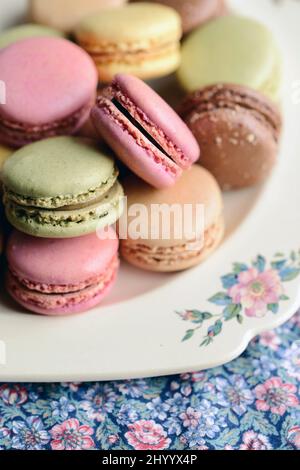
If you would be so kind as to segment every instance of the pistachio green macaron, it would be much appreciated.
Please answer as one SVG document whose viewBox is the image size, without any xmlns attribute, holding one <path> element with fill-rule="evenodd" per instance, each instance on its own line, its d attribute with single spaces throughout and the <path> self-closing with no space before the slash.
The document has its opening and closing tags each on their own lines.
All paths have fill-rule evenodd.
<svg viewBox="0 0 300 470">
<path fill-rule="evenodd" d="M 45 140 L 26 146 L 14 153 L 6 162 L 3 169 L 4 201 L 7 218 L 14 227 L 23 232 L 37 237 L 64 238 L 75 237 L 94 232 L 114 223 L 122 214 L 123 190 L 117 180 L 118 172 L 113 159 L 108 153 L 90 141 L 84 139 L 69 137 L 59 137 Z"/>
<path fill-rule="evenodd" d="M 250 18 L 234 15 L 229 15 L 214 20 L 203 27 L 194 31 L 183 44 L 181 65 L 178 71 L 178 79 L 186 91 L 193 91 L 205 86 L 220 83 L 227 83 L 243 85 L 254 89 L 268 96 L 275 101 L 279 99 L 281 84 L 281 71 L 282 67 L 280 53 L 273 35 L 269 29 L 259 22 Z"/>
<path fill-rule="evenodd" d="M 25 24 L 10 28 L 1 32 L 0 37 L 0 49 L 8 46 L 20 40 L 29 38 L 38 37 L 64 37 L 63 33 L 52 28 L 40 25 L 34 24 Z"/>
</svg>

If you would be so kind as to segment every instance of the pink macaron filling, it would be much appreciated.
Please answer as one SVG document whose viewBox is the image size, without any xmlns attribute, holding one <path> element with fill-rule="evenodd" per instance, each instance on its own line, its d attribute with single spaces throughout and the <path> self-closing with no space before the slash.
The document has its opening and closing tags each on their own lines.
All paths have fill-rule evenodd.
<svg viewBox="0 0 300 470">
<path fill-rule="evenodd" d="M 162 128 L 155 124 L 143 110 L 135 104 L 132 100 L 121 88 L 117 82 L 113 82 L 111 86 L 104 91 L 103 95 L 99 97 L 99 101 L 106 98 L 110 100 L 129 121 L 156 147 L 169 158 L 179 165 L 182 168 L 186 168 L 190 166 L 190 162 L 187 156 L 166 134 Z"/>
<path fill-rule="evenodd" d="M 155 163 L 163 167 L 164 171 L 168 173 L 174 180 L 181 174 L 181 169 L 169 156 L 143 133 L 139 129 L 122 111 L 121 112 L 114 102 L 102 96 L 98 98 L 97 105 L 99 110 L 104 114 L 117 126 L 121 129 L 121 131 L 130 136 L 138 147 L 143 150 L 143 154 L 148 156 Z M 104 129 L 103 135 L 106 140 L 110 140 L 105 131 Z M 114 145 L 109 141 L 110 145 Z"/>
<path fill-rule="evenodd" d="M 98 98 L 91 114 L 94 125 L 101 135 L 114 150 L 121 160 L 143 179 L 154 186 L 160 188 L 172 185 L 181 175 L 183 170 L 189 168 L 199 157 L 200 151 L 198 145 L 189 129 L 179 117 L 159 95 L 141 80 L 129 75 L 119 74 L 115 78 L 111 85 L 106 88 Z"/>
</svg>

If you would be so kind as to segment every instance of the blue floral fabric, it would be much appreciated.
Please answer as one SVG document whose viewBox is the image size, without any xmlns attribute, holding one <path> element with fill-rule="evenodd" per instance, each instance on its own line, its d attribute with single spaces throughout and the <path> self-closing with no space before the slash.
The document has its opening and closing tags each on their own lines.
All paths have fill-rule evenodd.
<svg viewBox="0 0 300 470">
<path fill-rule="evenodd" d="M 0 449 L 41 449 L 66 450 L 85 449 L 120 450 L 137 449 L 141 450 L 224 449 L 258 450 L 281 449 L 300 449 L 300 312 L 287 323 L 274 331 L 265 333 L 253 340 L 244 354 L 230 363 L 210 370 L 176 376 L 118 382 L 94 383 L 28 384 L 1 384 L 0 389 Z"/>
</svg>

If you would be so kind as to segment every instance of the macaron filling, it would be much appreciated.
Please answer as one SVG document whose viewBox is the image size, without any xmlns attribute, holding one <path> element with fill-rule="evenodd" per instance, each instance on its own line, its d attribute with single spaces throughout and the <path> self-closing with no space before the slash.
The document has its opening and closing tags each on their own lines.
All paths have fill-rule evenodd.
<svg viewBox="0 0 300 470">
<path fill-rule="evenodd" d="M 141 43 L 141 46 L 138 45 L 133 48 L 124 49 L 124 48 L 119 49 L 116 44 L 106 45 L 102 47 L 90 44 L 81 40 L 80 42 L 82 47 L 91 55 L 97 65 L 109 64 L 118 62 L 128 64 L 134 64 L 143 60 L 152 58 L 153 59 L 178 51 L 179 47 L 178 42 L 180 38 L 178 37 L 173 41 L 169 41 L 165 43 L 155 45 L 150 48 L 145 48 Z"/>
<path fill-rule="evenodd" d="M 89 112 L 95 100 L 93 100 L 66 118 L 48 124 L 40 125 L 24 124 L 5 119 L 0 117 L 0 140 L 1 140 L 11 145 L 16 146 L 28 144 L 35 141 L 61 135 L 70 135 L 75 133 L 81 126 L 88 117 Z"/>
<path fill-rule="evenodd" d="M 8 289 L 12 296 L 19 301 L 37 308 L 45 309 L 48 311 L 73 307 L 90 301 L 94 298 L 99 296 L 114 280 L 119 264 L 118 256 L 116 254 L 111 261 L 103 274 L 99 275 L 99 277 L 88 280 L 85 284 L 81 282 L 78 286 L 70 285 L 45 285 L 28 280 L 26 281 L 11 271 L 9 269 L 6 282 Z"/>
<path fill-rule="evenodd" d="M 113 187 L 108 190 L 106 194 L 92 203 L 87 204 L 84 211 L 82 204 L 71 209 L 67 206 L 54 209 L 44 209 L 37 206 L 22 206 L 13 202 L 13 201 L 5 196 L 5 204 L 8 218 L 11 218 L 25 224 L 32 224 L 58 226 L 64 227 L 76 224 L 77 225 L 92 220 L 96 221 L 108 216 L 111 211 L 120 212 L 120 203 L 119 198 L 121 186 L 117 181 Z"/>
<path fill-rule="evenodd" d="M 98 97 L 96 106 L 108 115 L 125 131 L 132 135 L 138 145 L 145 149 L 152 158 L 158 163 L 164 166 L 166 170 L 177 175 L 181 170 L 190 166 L 190 162 L 187 156 L 166 134 L 162 128 L 158 126 L 131 100 L 129 96 L 124 93 L 117 83 L 114 83 L 105 89 L 102 95 Z"/>
</svg>

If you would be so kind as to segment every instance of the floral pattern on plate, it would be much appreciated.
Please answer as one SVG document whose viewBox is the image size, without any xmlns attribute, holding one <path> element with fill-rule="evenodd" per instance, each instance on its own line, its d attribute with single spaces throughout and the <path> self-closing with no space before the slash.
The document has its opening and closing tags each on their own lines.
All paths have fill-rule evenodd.
<svg viewBox="0 0 300 470">
<path fill-rule="evenodd" d="M 200 346 L 207 346 L 212 343 L 216 336 L 220 335 L 223 329 L 224 322 L 235 321 L 242 325 L 245 317 L 260 318 L 265 316 L 270 312 L 273 314 L 278 314 L 280 303 L 289 299 L 285 292 L 284 283 L 294 280 L 299 276 L 300 272 L 300 250 L 297 252 L 293 251 L 287 258 L 281 253 L 277 253 L 272 261 L 268 264 L 265 258 L 260 255 L 249 265 L 242 263 L 234 263 L 231 272 L 221 277 L 223 290 L 218 292 L 209 299 L 210 302 L 223 310 L 219 313 L 214 314 L 210 312 L 193 309 L 189 309 L 182 312 L 176 312 L 182 320 L 189 322 L 196 326 L 187 330 L 182 341 L 190 340 L 198 330 L 201 329 L 206 321 L 210 321 L 210 324 L 205 335 L 202 339 Z"/>
<path fill-rule="evenodd" d="M 73 450 L 81 449 L 120 450 L 184 450 L 227 449 L 252 450 L 291 449 L 300 450 L 300 311 L 287 323 L 276 330 L 267 332 L 252 340 L 244 354 L 226 365 L 205 371 L 166 377 L 116 382 L 43 384 L 1 384 L 0 389 L 0 449 Z"/>
</svg>

